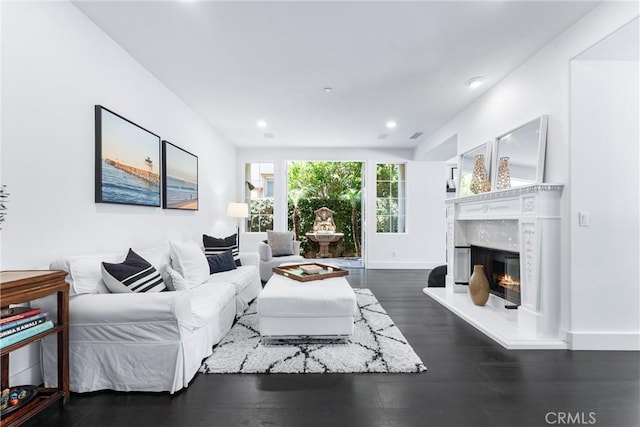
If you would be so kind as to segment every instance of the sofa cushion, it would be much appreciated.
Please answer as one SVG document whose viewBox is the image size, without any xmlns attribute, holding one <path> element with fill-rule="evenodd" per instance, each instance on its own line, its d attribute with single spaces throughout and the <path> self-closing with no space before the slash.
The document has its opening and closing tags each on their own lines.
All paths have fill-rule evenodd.
<svg viewBox="0 0 640 427">
<path fill-rule="evenodd" d="M 107 287 L 113 293 L 144 292 L 160 292 L 167 289 L 160 273 L 147 261 L 136 253 L 130 248 L 125 260 L 121 263 L 114 263 L 102 262 L 102 277 Z"/>
<path fill-rule="evenodd" d="M 209 276 L 209 265 L 205 256 L 198 244 L 192 241 L 183 242 L 171 241 L 170 245 L 171 267 L 181 275 L 187 281 L 197 285 L 206 281 Z"/>
<path fill-rule="evenodd" d="M 222 253 L 217 255 L 211 255 L 207 256 L 207 260 L 209 265 L 210 274 L 213 274 L 232 270 L 236 269 L 236 265 L 232 255 L 231 251 L 226 251 Z"/>
<path fill-rule="evenodd" d="M 234 270 L 217 273 L 211 275 L 207 282 L 213 284 L 225 282 L 226 283 L 230 283 L 234 285 L 236 289 L 236 294 L 241 293 L 244 288 L 248 286 L 256 276 L 257 274 L 256 266 L 241 266 Z"/>
<path fill-rule="evenodd" d="M 217 255 L 229 250 L 231 251 L 235 262 L 237 266 L 241 265 L 239 254 L 238 238 L 237 233 L 223 238 L 217 238 L 203 234 L 203 243 L 205 255 Z"/>
<path fill-rule="evenodd" d="M 225 306 L 235 299 L 235 289 L 233 285 L 229 283 L 224 283 L 208 284 L 206 283 L 187 290 L 191 298 L 191 304 L 193 327 L 199 328 L 208 324 L 223 310 Z"/>
<path fill-rule="evenodd" d="M 279 232 L 268 230 L 267 235 L 268 244 L 271 249 L 273 257 L 293 255 L 294 254 L 293 247 L 293 240 L 294 236 L 292 232 Z"/>
</svg>

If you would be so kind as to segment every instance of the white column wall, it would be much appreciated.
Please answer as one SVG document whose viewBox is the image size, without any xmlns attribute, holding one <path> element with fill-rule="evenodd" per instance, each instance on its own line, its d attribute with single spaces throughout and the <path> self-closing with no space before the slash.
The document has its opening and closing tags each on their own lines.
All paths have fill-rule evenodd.
<svg viewBox="0 0 640 427">
<path fill-rule="evenodd" d="M 446 196 L 445 162 L 418 162 L 411 160 L 411 150 L 338 149 L 300 149 L 268 148 L 258 149 L 252 148 L 239 148 L 238 155 L 238 171 L 246 162 L 274 162 L 276 174 L 274 181 L 275 189 L 275 210 L 274 227 L 279 230 L 284 230 L 287 226 L 286 167 L 287 161 L 360 161 L 366 164 L 364 203 L 366 207 L 364 214 L 364 247 L 365 261 L 367 268 L 391 269 L 395 268 L 412 269 L 432 268 L 445 263 L 445 211 L 443 202 Z M 379 234 L 375 232 L 375 193 L 376 163 L 403 162 L 407 164 L 407 233 L 391 234 Z M 241 250 L 255 250 L 258 241 L 265 239 L 266 233 L 243 233 Z M 238 182 L 243 182 L 243 176 L 237 176 Z"/>
<path fill-rule="evenodd" d="M 640 127 L 639 92 L 639 67 L 637 61 L 610 61 L 576 60 L 571 65 L 571 179 L 572 187 L 571 210 L 571 315 L 569 339 L 574 349 L 622 348 L 640 350 L 640 233 L 638 221 L 640 217 L 639 132 Z M 580 212 L 589 213 L 590 226 L 579 226 L 578 219 Z"/>
<path fill-rule="evenodd" d="M 7 218 L 1 234 L 2 269 L 46 268 L 51 260 L 68 255 L 109 251 L 125 251 L 130 248 L 164 245 L 168 239 L 200 239 L 202 233 L 226 226 L 233 229 L 234 221 L 226 216 L 226 206 L 236 192 L 235 148 L 212 129 L 196 114 L 69 2 L 2 2 L 2 135 L 1 182 L 8 185 L 11 196 Z M 199 160 L 199 211 L 164 210 L 159 208 L 94 203 L 94 104 L 101 104 L 198 156 Z M 39 383 L 38 354 L 32 347 L 11 354 L 11 383 Z"/>
</svg>

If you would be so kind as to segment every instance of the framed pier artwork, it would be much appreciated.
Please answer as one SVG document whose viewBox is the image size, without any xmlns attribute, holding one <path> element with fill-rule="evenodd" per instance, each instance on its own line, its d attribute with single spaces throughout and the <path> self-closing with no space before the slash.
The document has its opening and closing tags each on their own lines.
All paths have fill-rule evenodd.
<svg viewBox="0 0 640 427">
<path fill-rule="evenodd" d="M 163 208 L 168 209 L 198 210 L 198 158 L 191 153 L 167 141 L 163 141 L 162 153 L 163 165 L 162 170 Z"/>
<path fill-rule="evenodd" d="M 160 137 L 100 105 L 95 105 L 95 202 L 160 207 Z"/>
</svg>

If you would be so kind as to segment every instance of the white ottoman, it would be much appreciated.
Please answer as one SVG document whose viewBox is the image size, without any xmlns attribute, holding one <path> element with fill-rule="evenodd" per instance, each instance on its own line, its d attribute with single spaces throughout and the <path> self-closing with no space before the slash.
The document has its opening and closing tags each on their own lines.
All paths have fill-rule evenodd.
<svg viewBox="0 0 640 427">
<path fill-rule="evenodd" d="M 302 282 L 291 279 L 275 273 L 267 283 L 257 299 L 257 311 L 259 319 L 259 328 L 261 337 L 275 339 L 308 337 L 317 338 L 346 338 L 354 332 L 354 318 L 357 308 L 356 297 L 352 288 L 344 277 L 338 277 Z"/>
</svg>

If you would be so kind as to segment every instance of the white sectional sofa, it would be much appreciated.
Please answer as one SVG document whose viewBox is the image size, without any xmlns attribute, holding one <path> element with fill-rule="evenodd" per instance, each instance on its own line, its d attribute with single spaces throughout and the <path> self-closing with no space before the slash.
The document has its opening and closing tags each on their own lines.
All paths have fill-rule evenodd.
<svg viewBox="0 0 640 427">
<path fill-rule="evenodd" d="M 102 279 L 101 265 L 102 261 L 118 263 L 124 259 L 125 251 L 114 254 L 100 254 L 70 257 L 52 262 L 49 268 L 69 272 L 66 279 L 70 286 L 69 311 L 70 315 L 69 346 L 70 389 L 74 392 L 88 392 L 107 389 L 119 391 L 168 391 L 172 393 L 186 386 L 198 371 L 203 359 L 212 354 L 212 347 L 222 339 L 230 329 L 236 317 L 244 312 L 251 301 L 257 297 L 262 288 L 259 275 L 257 253 L 240 253 L 241 265 L 234 270 L 211 274 L 203 283 L 195 284 L 184 290 L 149 293 L 110 293 Z M 42 339 L 42 357 L 43 377 L 46 386 L 55 386 L 57 379 L 56 339 Z M 167 271 L 167 265 L 171 265 L 170 251 L 168 247 L 135 251 L 160 271 L 167 286 L 172 289 L 172 279 Z M 51 299 L 39 301 L 49 313 L 55 312 L 55 303 Z"/>
<path fill-rule="evenodd" d="M 304 262 L 304 258 L 300 254 L 300 241 L 293 241 L 293 255 L 273 256 L 271 248 L 266 242 L 258 242 L 258 253 L 260 258 L 259 267 L 261 280 L 266 283 L 273 275 L 273 267 L 276 267 L 286 263 L 300 263 Z"/>
</svg>

